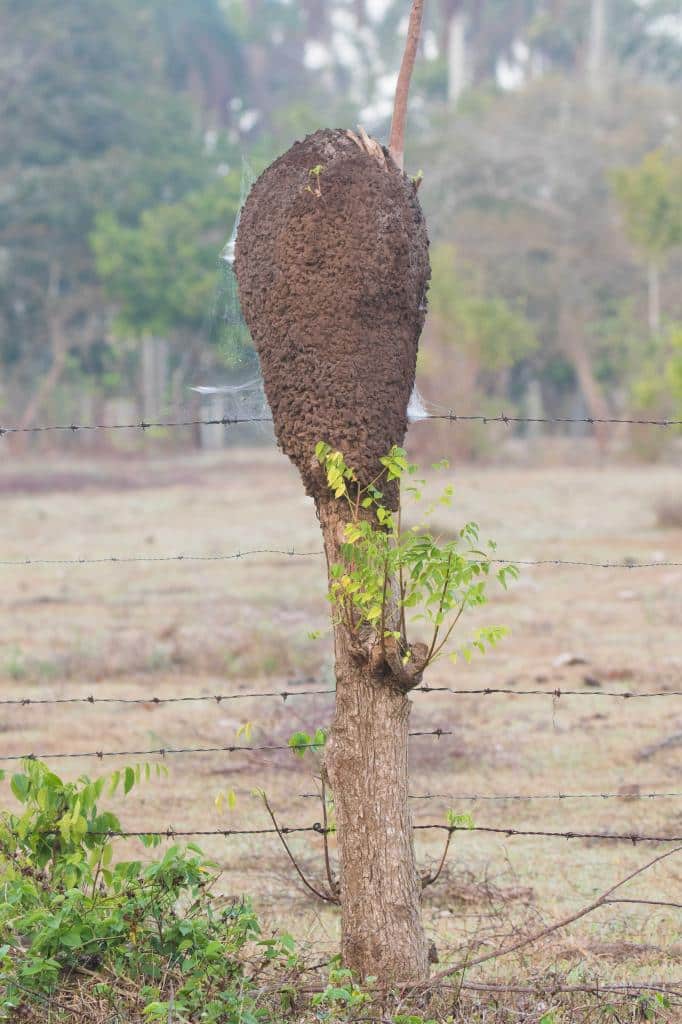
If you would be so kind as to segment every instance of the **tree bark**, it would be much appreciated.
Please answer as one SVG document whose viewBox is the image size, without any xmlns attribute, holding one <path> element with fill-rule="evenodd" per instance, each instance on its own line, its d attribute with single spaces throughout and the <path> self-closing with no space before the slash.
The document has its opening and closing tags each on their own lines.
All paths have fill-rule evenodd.
<svg viewBox="0 0 682 1024">
<path fill-rule="evenodd" d="M 421 918 L 421 881 L 417 871 L 408 794 L 408 727 L 411 703 L 376 650 L 359 650 L 358 641 L 341 622 L 335 622 L 336 712 L 327 745 L 324 770 L 333 793 L 338 834 L 342 919 L 342 954 L 344 965 L 363 977 L 376 976 L 383 985 L 398 981 L 425 981 L 429 972 L 428 948 Z M 350 519 L 349 510 L 341 501 L 318 501 L 318 514 L 322 530 L 328 569 L 341 560 L 339 549 L 344 527 Z"/>
<path fill-rule="evenodd" d="M 389 143 L 389 150 L 397 166 L 402 170 L 404 165 L 404 141 L 410 83 L 415 62 L 420 39 L 424 5 L 424 0 L 412 0 L 412 6 L 408 25 L 406 45 L 397 81 Z"/>
</svg>

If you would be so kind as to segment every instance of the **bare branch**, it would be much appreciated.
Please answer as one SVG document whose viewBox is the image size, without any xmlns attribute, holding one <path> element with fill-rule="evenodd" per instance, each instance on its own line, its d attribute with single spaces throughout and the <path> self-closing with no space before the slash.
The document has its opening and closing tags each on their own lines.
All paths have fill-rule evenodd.
<svg viewBox="0 0 682 1024">
<path fill-rule="evenodd" d="M 422 878 L 422 888 L 425 888 L 435 883 L 439 877 L 443 869 L 454 832 L 453 830 L 449 830 L 442 856 L 436 871 L 432 874 L 428 874 Z"/>
<path fill-rule="evenodd" d="M 536 942 L 552 933 L 565 927 L 610 902 L 609 897 L 629 881 L 645 872 L 656 864 L 673 855 L 682 852 L 682 847 L 675 848 L 657 856 L 629 874 L 604 892 L 598 898 L 576 912 L 554 923 L 531 935 L 518 940 L 510 945 L 481 956 L 473 960 L 460 962 L 434 975 L 428 983 L 428 987 L 454 973 L 467 967 L 471 967 L 506 955 Z"/>
<path fill-rule="evenodd" d="M 326 902 L 336 903 L 338 902 L 333 896 L 325 894 L 314 887 L 306 878 L 291 851 L 278 824 L 265 794 L 262 792 L 262 798 L 277 834 L 290 860 L 303 884 L 313 895 Z"/>
<path fill-rule="evenodd" d="M 323 836 L 325 866 L 330 892 L 336 899 L 337 896 L 337 883 L 332 872 L 329 852 L 328 835 L 328 820 L 326 800 L 326 789 L 324 777 L 321 781 L 322 790 L 321 795 L 323 822 L 323 827 L 324 831 Z"/>
<path fill-rule="evenodd" d="M 406 44 L 398 79 L 394 103 L 394 108 L 389 141 L 389 152 L 397 165 L 402 171 L 404 164 L 404 143 L 407 108 L 410 84 L 420 37 L 424 4 L 424 0 L 413 0 L 409 21 Z"/>
</svg>

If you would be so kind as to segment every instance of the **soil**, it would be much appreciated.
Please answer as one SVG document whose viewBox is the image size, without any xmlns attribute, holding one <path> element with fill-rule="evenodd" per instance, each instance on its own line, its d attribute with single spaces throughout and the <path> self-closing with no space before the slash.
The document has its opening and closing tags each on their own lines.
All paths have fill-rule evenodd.
<svg viewBox="0 0 682 1024">
<path fill-rule="evenodd" d="M 427 230 L 412 182 L 388 159 L 384 169 L 340 130 L 321 130 L 297 143 L 266 170 L 253 187 L 242 213 L 236 247 L 235 267 L 243 311 L 257 349 L 279 444 L 299 469 L 309 495 L 320 498 L 326 486 L 315 466 L 314 447 L 322 439 L 340 451 L 365 485 L 382 470 L 378 460 L 403 439 L 407 425 L 407 407 L 414 380 L 418 342 L 424 321 L 429 273 Z"/>
</svg>

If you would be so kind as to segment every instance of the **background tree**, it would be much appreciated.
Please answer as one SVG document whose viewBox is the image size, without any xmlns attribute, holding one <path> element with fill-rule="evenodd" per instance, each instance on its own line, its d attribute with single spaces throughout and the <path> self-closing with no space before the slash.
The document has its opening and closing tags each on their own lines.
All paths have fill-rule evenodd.
<svg viewBox="0 0 682 1024">
<path fill-rule="evenodd" d="M 682 157 L 659 149 L 648 153 L 638 165 L 615 172 L 613 176 L 614 187 L 630 241 L 647 263 L 648 323 L 651 333 L 658 333 L 661 325 L 660 273 L 671 251 L 682 244 Z"/>
<path fill-rule="evenodd" d="M 111 214 L 111 224 L 139 230 L 143 213 L 153 210 L 157 228 L 165 205 L 177 208 L 189 195 L 207 194 L 222 180 L 235 201 L 234 182 L 244 151 L 259 168 L 290 142 L 325 123 L 362 124 L 376 136 L 387 137 L 405 15 L 404 5 L 395 0 L 380 6 L 341 0 L 303 5 L 277 0 L 114 0 L 104 8 L 93 0 L 0 1 L 0 355 L 6 420 L 92 416 L 107 395 L 141 403 L 139 377 L 149 310 L 134 326 L 128 309 L 128 337 L 110 328 L 123 295 L 99 274 L 90 240 L 99 213 Z M 560 412 L 623 411 L 646 361 L 664 356 L 644 352 L 642 327 L 656 318 L 656 286 L 668 318 L 681 319 L 682 303 L 674 284 L 680 270 L 680 246 L 650 252 L 617 225 L 616 217 L 646 219 L 651 190 L 633 197 L 628 216 L 615 190 L 613 171 L 636 167 L 652 151 L 667 165 L 678 159 L 674 138 L 681 51 L 674 0 L 489 0 L 428 3 L 411 107 L 412 172 L 422 166 L 426 177 L 419 193 L 439 241 L 452 245 L 487 296 L 523 313 L 539 341 L 536 349 L 485 384 L 496 405 L 526 407 L 528 390 Z M 170 364 L 180 386 L 189 338 L 200 351 L 212 305 L 188 319 L 151 281 L 148 296 L 160 305 L 151 318 L 165 324 Z M 632 247 L 652 266 L 650 314 L 633 301 L 641 286 Z M 197 225 L 204 274 L 211 275 L 222 243 L 211 254 Z M 215 346 L 205 345 L 207 373 L 220 372 L 220 360 L 211 368 Z M 435 372 L 429 396 L 448 403 Z M 457 351 L 453 344 L 432 354 L 431 365 Z M 110 231 L 108 241 L 114 247 L 129 237 Z M 458 45 L 449 43 L 454 18 Z M 178 274 L 170 291 L 183 290 Z"/>
</svg>

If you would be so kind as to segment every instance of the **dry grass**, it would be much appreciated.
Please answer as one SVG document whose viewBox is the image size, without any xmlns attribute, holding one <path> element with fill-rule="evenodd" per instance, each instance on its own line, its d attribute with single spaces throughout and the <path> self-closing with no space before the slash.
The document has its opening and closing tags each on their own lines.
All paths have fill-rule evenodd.
<svg viewBox="0 0 682 1024">
<path fill-rule="evenodd" d="M 524 569 L 520 583 L 483 610 L 481 621 L 509 625 L 513 633 L 498 651 L 465 667 L 436 664 L 427 681 L 434 686 L 580 689 L 591 696 L 570 699 L 415 694 L 412 728 L 450 728 L 454 735 L 412 741 L 413 792 L 445 794 L 429 801 L 414 800 L 417 822 L 442 821 L 448 808 L 472 813 L 477 824 L 538 829 L 682 833 L 682 800 L 646 798 L 648 791 L 681 791 L 680 747 L 655 745 L 682 730 L 681 698 L 623 701 L 599 698 L 601 689 L 656 691 L 681 688 L 680 604 L 682 569 L 596 570 L 546 568 Z M 3 696 L 149 695 L 206 694 L 283 688 L 292 691 L 309 677 L 326 683 L 333 679 L 329 636 L 310 642 L 307 632 L 327 627 L 322 560 L 262 557 L 238 561 L 2 569 L 0 691 Z M 288 462 L 271 450 L 159 460 L 124 459 L 7 463 L 0 470 L 3 521 L 2 558 L 229 552 L 252 547 L 320 548 L 314 511 Z M 673 466 L 570 468 L 465 467 L 449 473 L 456 490 L 455 508 L 439 523 L 446 531 L 473 517 L 506 557 L 682 560 L 682 528 L 663 528 L 652 509 L 652 494 L 671 492 L 680 471 Z M 482 951 L 575 909 L 652 855 L 651 848 L 603 841 L 525 839 L 474 832 L 456 835 L 443 883 L 427 892 L 424 918 L 442 957 L 475 946 Z M 82 750 L 230 744 L 244 721 L 252 722 L 254 742 L 284 742 L 293 730 L 326 724 L 333 709 L 328 698 L 213 703 L 5 708 L 0 725 L 0 748 L 5 754 Z M 314 761 L 280 753 L 176 757 L 169 778 L 128 799 L 122 817 L 128 828 L 207 828 L 268 824 L 250 790 L 262 786 L 285 824 L 310 824 L 320 816 L 312 798 Z M 612 984 L 682 978 L 679 911 L 634 905 L 609 906 L 522 954 L 470 971 L 467 982 L 497 984 L 556 975 L 574 984 L 597 977 Z M 292 930 L 319 958 L 338 949 L 337 912 L 314 905 L 296 885 L 275 840 L 240 838 L 203 843 L 224 867 L 225 893 L 250 892 L 266 921 Z M 631 896 L 665 899 L 680 889 L 682 863 L 672 858 L 633 885 Z M 619 800 L 466 800 L 465 795 L 620 792 Z M 313 873 L 321 871 L 320 839 L 311 835 L 292 844 Z M 440 848 L 437 834 L 418 833 L 418 854 L 423 863 L 436 859 Z M 214 797 L 227 787 L 238 793 L 236 811 L 217 814 Z M 91 761 L 53 762 L 64 774 L 103 769 Z M 518 1020 L 533 1020 L 526 993 L 518 993 Z M 469 992 L 470 1020 L 495 1021 L 472 1008 L 481 993 Z"/>
</svg>

